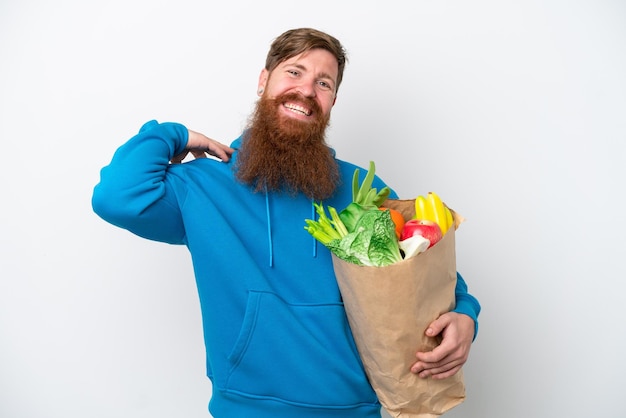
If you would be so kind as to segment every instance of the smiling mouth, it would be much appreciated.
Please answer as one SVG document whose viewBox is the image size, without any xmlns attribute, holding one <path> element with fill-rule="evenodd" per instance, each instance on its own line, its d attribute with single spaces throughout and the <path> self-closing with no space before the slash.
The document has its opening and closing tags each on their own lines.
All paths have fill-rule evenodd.
<svg viewBox="0 0 626 418">
<path fill-rule="evenodd" d="M 306 116 L 310 116 L 312 112 L 311 110 L 301 106 L 291 103 L 285 103 L 284 106 L 287 109 L 295 113 Z"/>
</svg>

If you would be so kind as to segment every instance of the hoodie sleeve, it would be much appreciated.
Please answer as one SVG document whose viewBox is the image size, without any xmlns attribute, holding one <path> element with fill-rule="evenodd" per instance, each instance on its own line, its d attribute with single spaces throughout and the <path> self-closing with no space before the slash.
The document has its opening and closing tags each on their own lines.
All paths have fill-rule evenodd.
<svg viewBox="0 0 626 418">
<path fill-rule="evenodd" d="M 185 234 L 179 207 L 172 188 L 168 184 L 167 174 L 170 159 L 183 152 L 188 140 L 188 130 L 183 125 L 175 123 L 160 123 L 151 120 L 143 126 L 137 135 L 132 138 L 116 151 L 109 165 L 101 170 L 99 183 L 95 186 L 92 198 L 92 205 L 94 212 L 107 222 L 130 231 L 135 234 L 149 239 L 182 245 Z"/>
<path fill-rule="evenodd" d="M 457 282 L 455 290 L 456 306 L 454 312 L 465 314 L 472 318 L 474 321 L 475 326 L 474 333 L 474 339 L 476 338 L 478 331 L 478 317 L 481 307 L 478 301 L 475 297 L 468 293 L 468 287 L 462 276 L 457 271 Z"/>
</svg>

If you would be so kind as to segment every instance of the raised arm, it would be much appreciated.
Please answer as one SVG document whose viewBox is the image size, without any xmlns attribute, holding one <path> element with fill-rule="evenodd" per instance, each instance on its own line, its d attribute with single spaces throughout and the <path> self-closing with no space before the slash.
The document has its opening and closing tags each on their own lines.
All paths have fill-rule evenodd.
<svg viewBox="0 0 626 418">
<path fill-rule="evenodd" d="M 101 179 L 94 189 L 92 204 L 94 211 L 106 221 L 146 238 L 176 244 L 184 243 L 185 233 L 175 191 L 171 186 L 174 179 L 167 175 L 171 162 L 175 163 L 180 162 L 189 151 L 196 157 L 201 157 L 206 152 L 226 160 L 233 150 L 196 132 L 190 131 L 183 125 L 175 123 L 161 123 L 150 121 L 144 125 L 138 133 L 116 151 L 109 165 L 101 169 Z"/>
</svg>

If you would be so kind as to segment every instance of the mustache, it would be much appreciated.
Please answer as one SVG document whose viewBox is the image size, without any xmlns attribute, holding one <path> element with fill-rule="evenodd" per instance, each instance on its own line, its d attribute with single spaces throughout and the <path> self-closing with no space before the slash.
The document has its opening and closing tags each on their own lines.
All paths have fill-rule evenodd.
<svg viewBox="0 0 626 418">
<path fill-rule="evenodd" d="M 290 101 L 299 102 L 303 104 L 311 110 L 312 114 L 318 118 L 322 116 L 322 110 L 320 106 L 317 101 L 310 97 L 305 96 L 300 93 L 296 92 L 288 92 L 277 96 L 272 99 L 266 99 L 272 101 L 277 105 L 281 105 L 285 103 Z"/>
</svg>

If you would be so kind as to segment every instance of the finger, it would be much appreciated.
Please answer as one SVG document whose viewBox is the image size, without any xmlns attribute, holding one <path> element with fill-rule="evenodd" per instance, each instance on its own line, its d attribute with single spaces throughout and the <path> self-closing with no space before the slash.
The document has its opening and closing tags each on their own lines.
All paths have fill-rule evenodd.
<svg viewBox="0 0 626 418">
<path fill-rule="evenodd" d="M 444 368 L 432 369 L 428 371 L 428 376 L 424 376 L 420 375 L 420 377 L 431 377 L 432 379 L 439 380 L 444 379 L 450 377 L 454 375 L 461 370 L 461 366 L 459 365 L 449 368 Z"/>
<path fill-rule="evenodd" d="M 418 374 L 425 370 L 425 366 L 424 363 L 420 362 L 416 362 L 411 366 L 410 371 L 415 374 Z"/>
<path fill-rule="evenodd" d="M 192 150 L 191 152 L 194 157 L 194 158 L 199 159 L 203 158 L 207 158 L 207 156 L 204 151 L 200 150 Z"/>
<path fill-rule="evenodd" d="M 411 366 L 411 372 L 418 374 L 422 372 L 443 367 L 447 364 L 451 364 L 454 360 L 446 357 L 438 361 L 429 361 L 419 360 Z"/>
<path fill-rule="evenodd" d="M 178 154 L 169 161 L 173 164 L 180 164 L 184 159 L 187 155 L 188 153 L 186 150 L 185 152 Z"/>
<path fill-rule="evenodd" d="M 229 161 L 230 157 L 235 150 L 230 147 L 219 143 L 215 143 L 206 151 L 211 155 L 215 156 L 225 162 Z"/>
<path fill-rule="evenodd" d="M 428 363 L 420 361 L 418 361 L 412 365 L 410 371 L 415 374 L 422 376 L 423 373 L 435 367 L 432 363 Z"/>
<path fill-rule="evenodd" d="M 463 364 L 463 362 L 456 359 L 447 359 L 440 362 L 435 363 L 417 362 L 411 367 L 411 372 L 417 374 L 421 377 L 427 377 L 437 375 L 445 374 L 452 369 L 456 369 L 460 368 Z"/>
<path fill-rule="evenodd" d="M 451 343 L 449 345 L 445 339 L 437 346 L 430 351 L 426 352 L 416 352 L 416 358 L 420 361 L 427 363 L 435 363 L 443 361 L 451 354 L 454 349 Z"/>
</svg>

